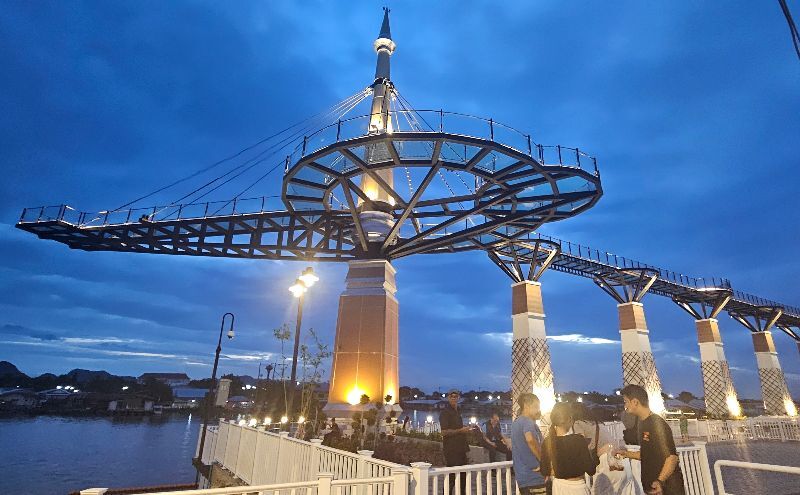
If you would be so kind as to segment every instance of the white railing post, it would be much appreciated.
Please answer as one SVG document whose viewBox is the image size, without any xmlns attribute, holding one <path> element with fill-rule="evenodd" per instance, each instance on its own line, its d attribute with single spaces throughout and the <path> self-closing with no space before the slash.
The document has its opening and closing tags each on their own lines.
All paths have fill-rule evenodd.
<svg viewBox="0 0 800 495">
<path fill-rule="evenodd" d="M 694 441 L 693 444 L 699 448 L 699 457 L 702 480 L 704 488 L 704 493 L 711 495 L 714 493 L 713 488 L 712 476 L 706 447 L 706 442 L 702 441 Z"/>
<path fill-rule="evenodd" d="M 411 473 L 413 481 L 413 495 L 428 495 L 429 487 L 429 471 L 432 465 L 430 463 L 422 462 L 414 462 L 410 464 L 411 468 Z"/>
<path fill-rule="evenodd" d="M 322 442 L 322 439 L 310 439 L 311 446 L 310 455 L 310 472 L 309 474 L 311 478 L 318 476 L 320 457 L 320 452 L 319 448 Z"/>
<path fill-rule="evenodd" d="M 787 441 L 787 437 L 786 435 L 784 421 L 780 417 L 777 421 L 778 427 L 780 434 L 780 440 L 783 442 Z"/>
<path fill-rule="evenodd" d="M 331 495 L 331 483 L 333 479 L 333 473 L 321 473 L 317 476 L 318 482 L 318 488 L 317 495 Z"/>
<path fill-rule="evenodd" d="M 374 452 L 369 450 L 358 450 L 357 453 L 359 457 L 357 463 L 356 478 L 359 479 L 368 478 L 372 476 L 367 472 L 367 459 L 371 458 Z M 358 495 L 366 495 L 368 487 L 365 485 L 361 485 L 358 490 Z"/>
<path fill-rule="evenodd" d="M 359 456 L 357 463 L 357 473 L 356 475 L 357 479 L 366 478 L 370 477 L 367 472 L 367 459 L 371 459 L 374 452 L 370 450 L 360 450 L 356 452 Z"/>
<path fill-rule="evenodd" d="M 79 495 L 104 495 L 108 490 L 108 488 L 91 488 L 89 489 L 81 490 Z"/>
<path fill-rule="evenodd" d="M 404 466 L 402 467 L 391 467 L 391 475 L 393 479 L 393 484 L 392 495 L 409 495 L 409 479 L 410 469 Z"/>
</svg>

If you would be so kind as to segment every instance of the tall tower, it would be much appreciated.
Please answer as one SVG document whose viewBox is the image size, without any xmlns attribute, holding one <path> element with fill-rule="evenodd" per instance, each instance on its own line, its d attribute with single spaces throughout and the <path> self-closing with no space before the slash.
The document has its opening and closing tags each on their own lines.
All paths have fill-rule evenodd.
<svg viewBox="0 0 800 495">
<path fill-rule="evenodd" d="M 377 55 L 375 78 L 372 86 L 373 92 L 368 131 L 368 135 L 378 135 L 392 132 L 390 106 L 392 95 L 392 84 L 390 78 L 390 58 L 397 46 L 391 38 L 388 8 L 384 8 L 384 16 L 380 32 L 373 45 Z M 372 202 L 369 207 L 359 200 L 360 218 L 369 242 L 374 243 L 383 241 L 394 223 L 391 212 L 396 203 L 388 191 L 393 190 L 393 167 L 374 171 L 374 175 L 363 174 L 360 187 Z M 366 146 L 364 161 L 370 164 L 392 161 L 386 143 L 378 143 Z"/>
<path fill-rule="evenodd" d="M 399 401 L 399 366 L 398 361 L 399 307 L 396 297 L 395 270 L 389 261 L 378 256 L 374 259 L 350 261 L 345 290 L 340 297 L 328 403 L 324 409 L 328 416 L 350 418 L 362 395 L 368 395 L 371 402 L 380 401 L 390 394 L 392 403 Z M 371 252 L 380 252 L 379 248 L 394 224 L 393 210 L 395 203 L 389 192 L 393 186 L 393 162 L 386 143 L 379 141 L 365 147 L 362 159 L 369 164 L 387 163 L 387 167 L 362 175 L 360 187 L 372 202 L 359 201 L 358 214 Z M 392 95 L 390 76 L 390 58 L 396 46 L 391 38 L 388 9 L 384 9 L 384 17 L 379 36 L 374 43 L 377 59 L 368 135 L 391 133 L 390 99 Z"/>
</svg>

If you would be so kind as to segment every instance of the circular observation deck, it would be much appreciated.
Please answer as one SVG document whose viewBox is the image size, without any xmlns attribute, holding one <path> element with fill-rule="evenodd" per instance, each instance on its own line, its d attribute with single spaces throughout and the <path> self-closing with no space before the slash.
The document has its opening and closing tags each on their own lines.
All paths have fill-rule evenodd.
<svg viewBox="0 0 800 495">
<path fill-rule="evenodd" d="M 400 111 L 390 114 L 392 124 L 385 133 L 365 134 L 371 116 L 366 115 L 336 122 L 306 137 L 288 159 L 281 197 L 290 212 L 315 212 L 348 216 L 354 221 L 349 240 L 357 248 L 389 259 L 417 253 L 448 252 L 492 248 L 531 233 L 545 223 L 569 218 L 592 207 L 603 193 L 595 158 L 575 148 L 535 144 L 530 136 L 492 120 L 442 111 Z M 376 232 L 370 226 L 375 212 L 383 217 L 384 230 Z"/>
</svg>

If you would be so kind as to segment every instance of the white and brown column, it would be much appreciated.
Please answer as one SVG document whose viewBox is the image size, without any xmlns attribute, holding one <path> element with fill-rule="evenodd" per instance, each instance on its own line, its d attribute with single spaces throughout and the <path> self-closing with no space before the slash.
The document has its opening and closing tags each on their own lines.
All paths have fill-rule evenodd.
<svg viewBox="0 0 800 495">
<path fill-rule="evenodd" d="M 664 409 L 664 404 L 662 396 L 662 388 L 653 356 L 649 338 L 649 331 L 646 323 L 643 304 L 639 302 L 634 301 L 618 304 L 619 326 L 621 338 L 622 354 L 623 384 L 627 385 L 634 384 L 642 386 L 647 392 L 651 410 L 660 414 Z"/>
<path fill-rule="evenodd" d="M 713 318 L 703 318 L 695 321 L 700 352 L 701 368 L 703 381 L 704 397 L 707 413 L 716 417 L 741 417 L 741 409 L 731 376 L 729 366 L 725 356 L 717 319 Z"/>
<path fill-rule="evenodd" d="M 787 415 L 795 416 L 797 412 L 788 390 L 783 372 L 777 354 L 772 336 L 769 330 L 752 333 L 753 344 L 757 362 L 762 394 L 765 410 L 768 415 Z"/>
<path fill-rule="evenodd" d="M 393 404 L 399 401 L 398 340 L 399 307 L 396 297 L 395 270 L 389 262 L 384 260 L 350 261 L 346 282 L 346 288 L 340 297 L 328 403 L 324 410 L 329 416 L 348 417 L 352 406 L 358 404 L 362 394 L 368 395 L 371 401 L 383 400 L 386 395 L 391 395 Z"/>
<path fill-rule="evenodd" d="M 540 282 L 528 280 L 512 284 L 512 326 L 513 330 L 512 345 L 512 392 L 514 404 L 513 413 L 515 418 L 518 411 L 516 400 L 520 393 L 531 392 L 539 397 L 543 413 L 549 413 L 555 403 L 554 384 L 550 353 L 546 338 L 541 286 Z"/>
</svg>

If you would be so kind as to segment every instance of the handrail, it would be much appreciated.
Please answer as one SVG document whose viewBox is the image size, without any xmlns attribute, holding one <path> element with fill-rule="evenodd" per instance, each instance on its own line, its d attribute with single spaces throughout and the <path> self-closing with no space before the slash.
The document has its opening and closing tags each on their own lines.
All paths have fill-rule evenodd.
<svg viewBox="0 0 800 495">
<path fill-rule="evenodd" d="M 728 460 L 719 460 L 714 463 L 715 478 L 719 495 L 735 495 L 730 493 L 726 492 L 722 475 L 721 467 L 731 467 L 761 471 L 784 473 L 789 474 L 800 475 L 800 467 L 786 466 Z"/>
<path fill-rule="evenodd" d="M 603 264 L 616 269 L 637 268 L 646 268 L 656 270 L 661 281 L 673 283 L 687 287 L 698 289 L 702 288 L 706 289 L 713 288 L 728 289 L 732 287 L 730 280 L 723 278 L 712 277 L 708 279 L 704 277 L 696 277 L 680 274 L 671 270 L 664 269 L 619 255 L 607 252 L 602 252 L 593 248 L 569 241 L 565 241 L 551 236 L 535 233 L 534 238 L 551 241 L 559 244 L 562 256 L 570 256 Z"/>
<path fill-rule="evenodd" d="M 504 145 L 538 160 L 545 165 L 549 156 L 556 158 L 559 165 L 570 165 L 590 171 L 599 176 L 596 157 L 576 148 L 558 145 L 545 145 L 534 141 L 530 133 L 526 134 L 511 126 L 488 118 L 463 113 L 440 110 L 425 110 L 410 109 L 408 110 L 392 110 L 389 115 L 420 116 L 427 123 L 422 114 L 431 114 L 438 119 L 439 124 L 438 128 L 414 128 L 409 124 L 384 132 L 385 136 L 401 135 L 408 132 L 421 133 L 445 133 L 466 136 L 479 137 Z M 368 123 L 374 114 L 364 114 L 341 119 L 324 126 L 304 136 L 287 157 L 287 162 L 293 163 L 305 156 L 336 142 L 346 141 L 351 138 L 367 135 Z M 473 132 L 459 133 L 460 130 L 467 131 L 466 126 L 460 129 L 458 123 L 445 122 L 445 117 L 454 117 L 476 121 L 485 126 L 486 136 L 480 136 Z M 357 132 L 347 133 L 347 127 L 360 120 L 364 120 L 364 126 L 359 125 Z M 497 126 L 510 132 L 507 140 L 498 139 Z M 575 155 L 575 162 L 564 163 L 567 153 Z M 591 164 L 591 169 L 582 166 L 581 156 Z M 323 137 L 324 132 L 331 130 L 331 137 Z M 342 138 L 344 124 L 346 137 Z M 319 146 L 313 144 L 316 138 L 319 142 Z M 396 119 L 398 126 L 403 121 Z M 555 165 L 555 161 L 549 163 Z M 510 143 L 516 141 L 515 145 Z"/>
</svg>

